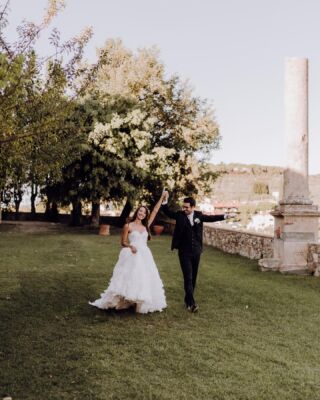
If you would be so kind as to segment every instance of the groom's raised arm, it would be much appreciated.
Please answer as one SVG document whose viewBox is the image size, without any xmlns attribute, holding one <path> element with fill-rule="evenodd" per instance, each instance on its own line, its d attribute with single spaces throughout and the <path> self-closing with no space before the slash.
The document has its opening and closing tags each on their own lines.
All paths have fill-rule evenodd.
<svg viewBox="0 0 320 400">
<path fill-rule="evenodd" d="M 167 190 L 164 190 L 163 195 L 163 199 L 161 207 L 161 209 L 165 214 L 167 216 L 171 219 L 177 220 L 177 212 L 175 212 L 169 209 L 168 204 L 169 194 Z"/>
<path fill-rule="evenodd" d="M 164 213 L 167 216 L 172 219 L 176 220 L 177 217 L 177 213 L 169 209 L 168 204 L 166 203 L 161 205 L 161 209 Z"/>
</svg>

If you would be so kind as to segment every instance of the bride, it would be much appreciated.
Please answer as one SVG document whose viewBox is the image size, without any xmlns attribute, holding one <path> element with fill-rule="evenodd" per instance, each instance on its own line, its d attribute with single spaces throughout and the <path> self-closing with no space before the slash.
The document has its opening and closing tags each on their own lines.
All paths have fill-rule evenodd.
<svg viewBox="0 0 320 400">
<path fill-rule="evenodd" d="M 120 251 L 119 258 L 114 269 L 113 274 L 108 287 L 101 295 L 101 297 L 90 304 L 101 309 L 124 309 L 134 306 L 137 313 L 145 313 L 158 311 L 162 311 L 166 306 L 166 302 L 163 285 L 151 252 L 146 242 L 150 239 L 150 227 L 160 207 L 164 197 L 164 193 L 149 216 L 149 212 L 146 206 L 139 206 L 131 219 L 131 221 L 124 226 L 121 239 L 121 244 L 124 248 Z"/>
</svg>

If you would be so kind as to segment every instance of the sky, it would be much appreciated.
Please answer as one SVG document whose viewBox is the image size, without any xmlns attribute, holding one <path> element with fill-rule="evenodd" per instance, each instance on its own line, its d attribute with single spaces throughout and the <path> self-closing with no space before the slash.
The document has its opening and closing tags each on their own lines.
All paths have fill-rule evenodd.
<svg viewBox="0 0 320 400">
<path fill-rule="evenodd" d="M 311 174 L 320 173 L 319 151 L 320 145 L 320 0 L 115 0 L 66 0 L 66 7 L 54 21 L 52 25 L 60 30 L 62 39 L 67 39 L 78 33 L 86 26 L 92 26 L 94 35 L 87 47 L 85 55 L 90 62 L 95 60 L 96 48 L 102 46 L 108 38 L 121 38 L 126 46 L 134 51 L 138 48 L 156 45 L 160 51 L 160 58 L 164 63 L 168 74 L 177 74 L 191 83 L 197 96 L 208 99 L 213 104 L 222 139 L 221 148 L 213 153 L 212 163 L 233 162 L 285 166 L 284 135 L 284 62 L 286 57 L 307 57 L 309 61 L 309 170 Z M 14 37 L 14 27 L 23 19 L 39 22 L 46 6 L 46 0 L 11 0 L 10 26 L 7 37 Z M 39 53 L 48 54 L 48 43 L 44 36 L 38 44 Z"/>
</svg>

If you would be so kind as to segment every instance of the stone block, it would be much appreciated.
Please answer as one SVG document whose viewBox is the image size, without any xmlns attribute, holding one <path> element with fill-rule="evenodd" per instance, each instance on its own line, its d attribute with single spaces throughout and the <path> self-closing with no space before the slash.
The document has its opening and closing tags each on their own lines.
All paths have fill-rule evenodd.
<svg viewBox="0 0 320 400">
<path fill-rule="evenodd" d="M 260 259 L 258 263 L 262 272 L 273 271 L 278 271 L 280 266 L 280 261 L 279 259 L 271 258 L 263 258 L 265 259 Z"/>
</svg>

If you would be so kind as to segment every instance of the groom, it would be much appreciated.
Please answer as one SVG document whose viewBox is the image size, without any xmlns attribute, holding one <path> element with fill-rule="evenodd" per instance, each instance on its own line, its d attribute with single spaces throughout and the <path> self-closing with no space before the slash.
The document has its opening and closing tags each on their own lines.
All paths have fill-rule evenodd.
<svg viewBox="0 0 320 400">
<path fill-rule="evenodd" d="M 183 202 L 182 211 L 174 212 L 168 208 L 168 198 L 169 194 L 166 190 L 164 193 L 164 200 L 162 204 L 161 209 L 168 217 L 176 221 L 175 227 L 173 235 L 171 249 L 178 249 L 179 260 L 183 275 L 184 280 L 185 300 L 185 307 L 192 312 L 198 312 L 198 307 L 194 298 L 194 292 L 196 284 L 197 275 L 202 249 L 203 222 L 213 222 L 226 219 L 229 215 L 205 215 L 195 209 L 196 201 L 191 197 L 185 198 Z"/>
</svg>

